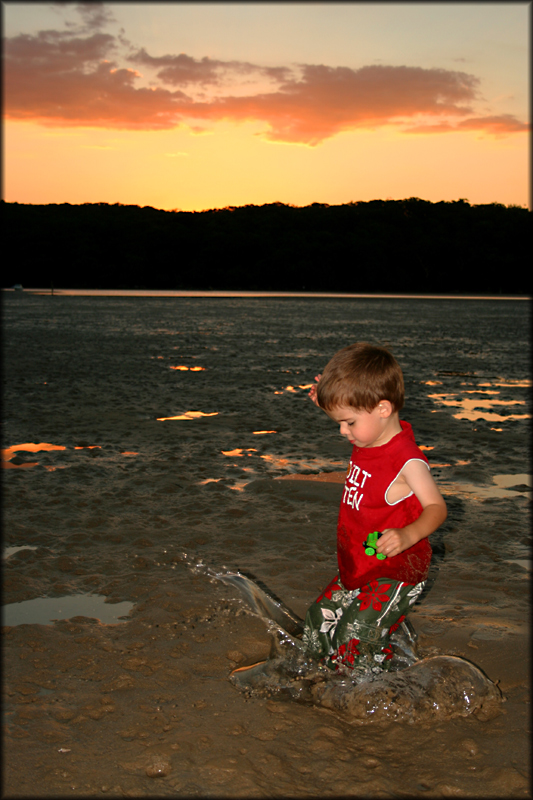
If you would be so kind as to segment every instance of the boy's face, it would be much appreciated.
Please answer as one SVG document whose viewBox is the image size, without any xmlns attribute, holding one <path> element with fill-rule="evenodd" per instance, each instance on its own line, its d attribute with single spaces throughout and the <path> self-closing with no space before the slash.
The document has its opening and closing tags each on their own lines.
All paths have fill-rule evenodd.
<svg viewBox="0 0 533 800">
<path fill-rule="evenodd" d="M 390 426 L 392 411 L 391 404 L 387 401 L 383 401 L 370 412 L 346 406 L 339 406 L 325 413 L 335 422 L 339 424 L 341 435 L 345 436 L 351 444 L 361 447 L 372 447 L 384 444 L 390 439 Z"/>
</svg>

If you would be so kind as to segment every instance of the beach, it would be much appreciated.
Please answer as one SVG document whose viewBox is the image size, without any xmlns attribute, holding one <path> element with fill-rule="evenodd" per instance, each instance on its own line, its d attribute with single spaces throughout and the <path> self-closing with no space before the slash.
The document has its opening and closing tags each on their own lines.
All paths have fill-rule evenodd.
<svg viewBox="0 0 533 800">
<path fill-rule="evenodd" d="M 5 797 L 116 796 L 245 797 L 530 797 L 530 688 L 530 303 L 498 299 L 41 296 L 23 292 L 2 292 L 4 385 L 2 430 L 3 486 L 3 791 Z M 411 614 L 421 657 L 450 653 L 472 661 L 497 685 L 503 696 L 500 713 L 490 718 L 436 716 L 433 721 L 354 720 L 328 709 L 267 696 L 245 696 L 229 682 L 230 670 L 268 657 L 272 641 L 264 621 L 253 615 L 238 592 L 189 565 L 251 572 L 301 617 L 336 573 L 336 521 L 350 449 L 329 419 L 307 399 L 310 385 L 334 352 L 354 341 L 374 341 L 390 348 L 403 368 L 407 388 L 403 417 L 410 422 L 448 505 L 448 520 L 430 539 L 434 553 L 428 584 Z M 33 621 L 40 600 L 93 596 L 122 611 L 110 624 L 86 612 L 45 623 Z M 26 623 L 6 618 L 28 600 Z"/>
</svg>

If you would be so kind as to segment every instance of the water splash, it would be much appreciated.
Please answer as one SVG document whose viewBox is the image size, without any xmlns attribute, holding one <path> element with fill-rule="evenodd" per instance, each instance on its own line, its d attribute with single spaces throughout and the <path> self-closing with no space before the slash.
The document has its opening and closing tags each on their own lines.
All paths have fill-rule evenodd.
<svg viewBox="0 0 533 800">
<path fill-rule="evenodd" d="M 384 672 L 351 688 L 330 682 L 315 685 L 310 689 L 313 702 L 325 707 L 343 712 L 353 719 L 362 721 L 369 718 L 390 719 L 411 722 L 429 721 L 437 717 L 444 718 L 466 717 L 473 714 L 479 719 L 488 720 L 499 714 L 502 697 L 500 690 L 477 666 L 465 659 L 456 656 L 440 655 L 419 660 L 402 672 L 390 673 Z"/>
<path fill-rule="evenodd" d="M 352 722 L 364 722 L 370 719 L 416 723 L 474 715 L 480 720 L 488 720 L 500 713 L 501 692 L 478 667 L 466 660 L 455 656 L 443 655 L 418 660 L 412 664 L 396 671 L 384 672 L 377 668 L 364 674 L 336 674 L 319 665 L 302 647 L 289 637 L 277 633 L 268 659 L 251 667 L 234 670 L 230 678 L 232 683 L 247 696 L 277 697 L 320 706 L 341 713 Z"/>
<path fill-rule="evenodd" d="M 251 611 L 266 622 L 272 641 L 269 657 L 265 661 L 235 669 L 229 677 L 234 686 L 248 696 L 273 696 L 321 706 L 340 712 L 354 722 L 362 722 L 369 719 L 396 720 L 413 723 L 439 718 L 466 717 L 473 714 L 480 719 L 490 719 L 500 713 L 501 691 L 476 665 L 461 657 L 442 655 L 420 659 L 417 653 L 416 632 L 407 619 L 391 637 L 394 652 L 389 673 L 376 666 L 360 671 L 346 669 L 342 672 L 334 673 L 323 666 L 307 651 L 301 640 L 303 621 L 260 581 L 251 574 L 225 569 L 214 570 L 198 559 L 183 553 L 183 559 L 194 572 L 238 588 Z"/>
</svg>

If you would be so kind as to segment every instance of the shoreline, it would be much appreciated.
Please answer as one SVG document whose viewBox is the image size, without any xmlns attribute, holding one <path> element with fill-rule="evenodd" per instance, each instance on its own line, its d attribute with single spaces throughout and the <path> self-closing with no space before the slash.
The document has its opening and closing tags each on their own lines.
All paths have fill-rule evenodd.
<svg viewBox="0 0 533 800">
<path fill-rule="evenodd" d="M 69 297 L 77 296 L 84 297 L 147 297 L 162 298 L 168 297 L 213 298 L 248 298 L 333 299 L 337 300 L 348 299 L 434 300 L 486 300 L 519 301 L 532 299 L 530 295 L 522 295 L 436 294 L 424 294 L 336 293 L 271 291 L 233 290 L 156 290 L 134 289 L 74 289 L 26 288 L 18 289 L 5 287 L 0 290 L 21 296 L 26 295 L 40 296 Z"/>
</svg>

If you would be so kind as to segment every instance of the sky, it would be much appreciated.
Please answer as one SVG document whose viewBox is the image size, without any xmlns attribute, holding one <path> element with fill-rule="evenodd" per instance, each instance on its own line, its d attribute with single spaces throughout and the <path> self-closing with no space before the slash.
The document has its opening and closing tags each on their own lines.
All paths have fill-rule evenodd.
<svg viewBox="0 0 533 800">
<path fill-rule="evenodd" d="M 278 202 L 300 206 L 416 197 L 433 202 L 467 199 L 471 204 L 498 203 L 531 207 L 529 152 L 529 37 L 531 4 L 524 2 L 368 3 L 330 2 L 2 3 L 4 43 L 3 198 L 10 203 L 117 203 L 189 211 Z"/>
</svg>

